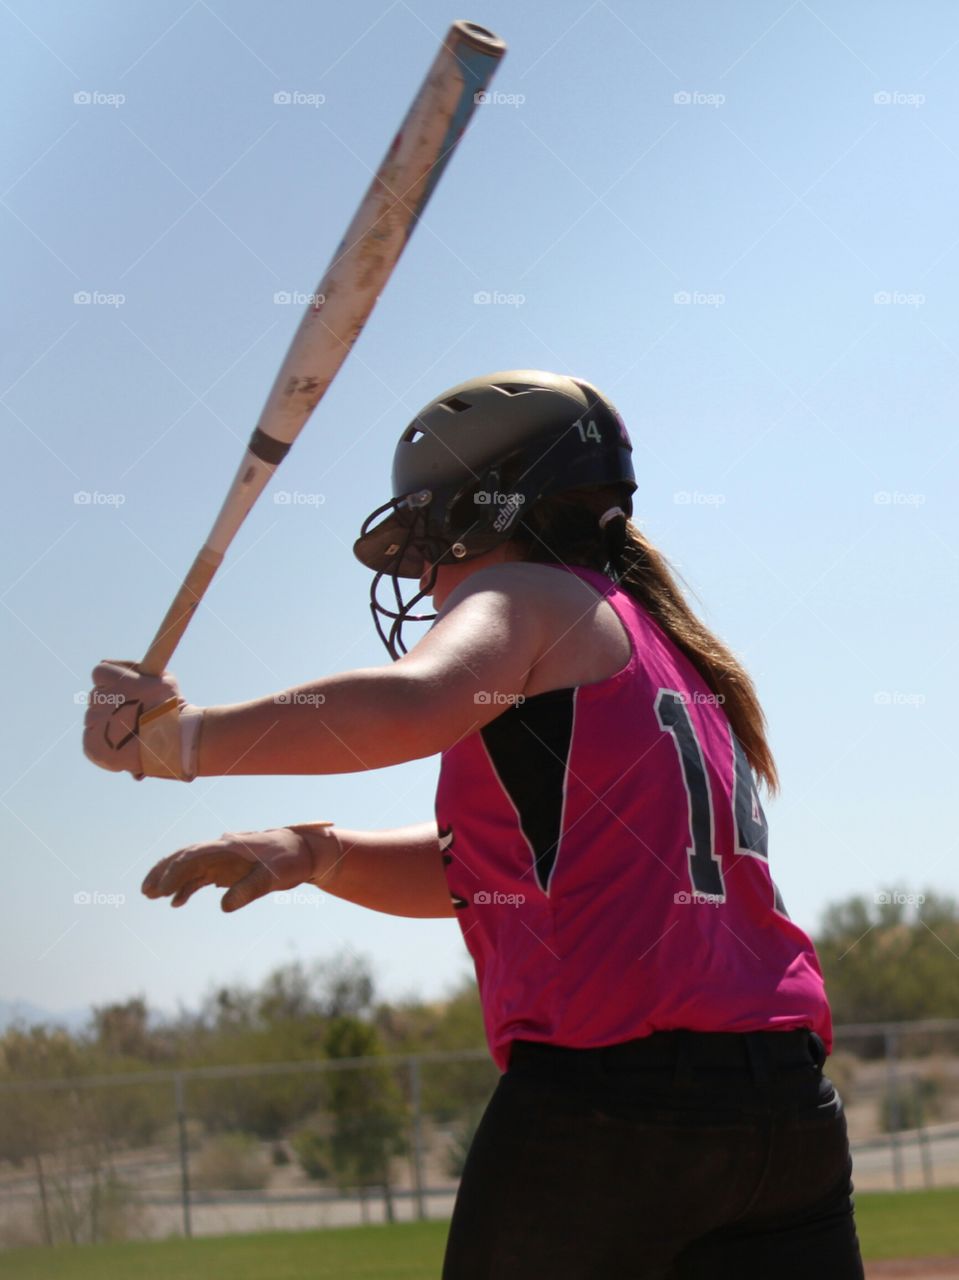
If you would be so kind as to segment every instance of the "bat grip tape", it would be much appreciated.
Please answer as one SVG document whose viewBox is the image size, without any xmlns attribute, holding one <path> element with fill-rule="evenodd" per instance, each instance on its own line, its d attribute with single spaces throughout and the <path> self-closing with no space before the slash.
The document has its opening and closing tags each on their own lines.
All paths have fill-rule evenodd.
<svg viewBox="0 0 959 1280">
<path fill-rule="evenodd" d="M 291 447 L 289 442 L 280 441 L 266 434 L 257 427 L 252 434 L 248 446 L 249 452 L 268 465 L 275 466 L 282 462 Z"/>
</svg>

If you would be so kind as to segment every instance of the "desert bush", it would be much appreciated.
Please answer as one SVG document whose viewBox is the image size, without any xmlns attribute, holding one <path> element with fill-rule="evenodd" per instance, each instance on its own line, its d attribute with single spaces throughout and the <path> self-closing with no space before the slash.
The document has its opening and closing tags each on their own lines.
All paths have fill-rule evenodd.
<svg viewBox="0 0 959 1280">
<path fill-rule="evenodd" d="M 123 1181 L 112 1171 L 91 1177 L 81 1174 L 48 1176 L 45 1182 L 46 1201 L 38 1196 L 27 1213 L 5 1220 L 0 1231 L 0 1244 L 6 1248 L 42 1244 L 56 1245 L 122 1241 L 143 1237 L 149 1233 L 147 1212 L 140 1204 L 134 1187 Z"/>
<path fill-rule="evenodd" d="M 240 1132 L 216 1134 L 206 1142 L 191 1167 L 191 1181 L 198 1190 L 259 1190 L 266 1186 L 269 1179 L 269 1169 L 256 1140 L 250 1135 Z"/>
<path fill-rule="evenodd" d="M 305 1127 L 295 1134 L 291 1141 L 291 1145 L 301 1167 L 309 1178 L 318 1181 L 326 1180 L 330 1175 L 331 1169 L 329 1155 L 329 1137 L 314 1127 Z"/>
</svg>

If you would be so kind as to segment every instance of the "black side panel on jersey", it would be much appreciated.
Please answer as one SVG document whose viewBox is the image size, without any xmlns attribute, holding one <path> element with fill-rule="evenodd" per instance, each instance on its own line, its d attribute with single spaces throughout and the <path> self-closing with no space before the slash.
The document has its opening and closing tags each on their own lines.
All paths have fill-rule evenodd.
<svg viewBox="0 0 959 1280">
<path fill-rule="evenodd" d="M 522 832 L 533 850 L 535 874 L 539 887 L 547 893 L 561 838 L 567 767 L 572 738 L 575 688 L 566 688 L 537 695 L 511 707 L 481 730 L 483 740 L 498 777 L 517 811 Z"/>
</svg>

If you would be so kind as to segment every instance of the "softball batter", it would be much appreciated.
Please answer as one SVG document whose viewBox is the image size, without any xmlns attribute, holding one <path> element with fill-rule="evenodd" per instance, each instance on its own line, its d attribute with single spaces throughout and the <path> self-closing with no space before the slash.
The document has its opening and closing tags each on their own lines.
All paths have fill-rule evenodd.
<svg viewBox="0 0 959 1280">
<path fill-rule="evenodd" d="M 830 1012 L 813 944 L 789 918 L 771 877 L 760 787 L 778 784 L 763 715 L 748 673 L 689 609 L 663 557 L 630 520 L 635 485 L 628 434 L 611 402 L 581 379 L 524 369 L 472 379 L 433 400 L 403 433 L 394 458 L 393 497 L 365 521 L 354 552 L 374 574 L 371 609 L 392 663 L 335 675 L 245 704 L 201 708 L 184 702 L 173 676 L 143 677 L 130 663 L 103 662 L 95 670 L 83 750 L 101 768 L 189 781 L 196 776 L 336 773 L 370 769 L 442 753 L 434 822 L 387 832 L 348 831 L 320 822 L 234 835 L 179 850 L 150 870 L 142 891 L 180 907 L 204 884 L 225 887 L 224 910 L 305 882 L 377 910 L 414 917 L 457 916 L 476 967 L 490 1049 L 503 1074 L 471 1147 L 454 1212 L 444 1271 L 447 1280 L 618 1280 L 629 1277 L 850 1280 L 863 1275 L 853 1218 L 848 1143 L 841 1104 L 822 1067 L 831 1046 Z M 437 609 L 427 633 L 407 650 L 402 630 L 428 595 Z M 180 705 L 176 732 L 158 731 L 140 716 L 174 697 Z"/>
</svg>

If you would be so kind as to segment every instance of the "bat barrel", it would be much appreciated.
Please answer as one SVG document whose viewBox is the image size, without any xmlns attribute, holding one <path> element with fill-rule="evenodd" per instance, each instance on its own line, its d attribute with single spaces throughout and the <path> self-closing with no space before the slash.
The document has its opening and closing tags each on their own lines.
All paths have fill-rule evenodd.
<svg viewBox="0 0 959 1280">
<path fill-rule="evenodd" d="M 145 673 L 159 674 L 169 660 L 238 529 L 341 366 L 369 316 L 446 165 L 506 50 L 506 44 L 488 29 L 467 21 L 454 22 L 357 210 L 296 331 L 217 520 L 140 666 Z"/>
<path fill-rule="evenodd" d="M 262 458 L 264 447 L 275 451 L 292 443 L 324 393 L 358 337 L 474 111 L 485 98 L 485 92 L 506 49 L 505 43 L 486 29 L 470 22 L 454 22 L 374 177 L 324 276 L 318 283 L 258 421 L 250 451 Z"/>
</svg>

